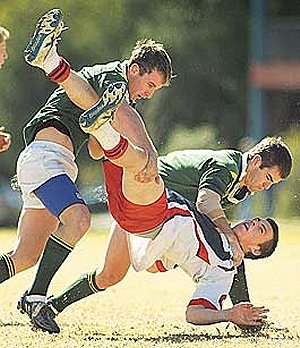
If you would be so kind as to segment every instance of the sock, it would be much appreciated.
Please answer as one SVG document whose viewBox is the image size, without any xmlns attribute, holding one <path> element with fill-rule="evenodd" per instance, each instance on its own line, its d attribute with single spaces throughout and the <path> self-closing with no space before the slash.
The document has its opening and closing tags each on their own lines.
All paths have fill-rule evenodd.
<svg viewBox="0 0 300 348">
<path fill-rule="evenodd" d="M 121 135 L 112 127 L 110 123 L 106 123 L 100 127 L 96 130 L 90 133 L 98 140 L 102 147 L 105 155 L 108 159 L 113 160 L 120 158 L 126 151 L 128 147 L 128 140 Z"/>
<path fill-rule="evenodd" d="M 61 57 L 60 58 L 59 63 L 57 67 L 54 70 L 47 74 L 47 77 L 53 82 L 58 83 L 62 83 L 68 79 L 70 75 L 71 71 L 71 67 L 70 64 L 65 58 Z"/>
<path fill-rule="evenodd" d="M 107 122 L 97 129 L 91 133 L 99 142 L 104 150 L 109 150 L 117 146 L 120 141 L 120 134 L 113 128 L 109 122 Z"/>
<path fill-rule="evenodd" d="M 40 261 L 38 269 L 33 283 L 31 287 L 28 291 L 28 295 L 36 294 L 37 295 L 46 295 L 49 285 L 54 275 L 70 253 L 74 248 L 62 240 L 55 236 L 51 235 L 47 243 L 42 257 Z"/>
<path fill-rule="evenodd" d="M 105 290 L 97 287 L 95 279 L 96 271 L 92 272 L 94 273 L 83 274 L 80 278 L 67 288 L 64 292 L 57 296 L 53 298 L 49 301 L 49 305 L 57 312 L 62 312 L 65 308 L 73 303 L 98 292 Z"/>
<path fill-rule="evenodd" d="M 115 160 L 123 156 L 127 149 L 129 144 L 127 139 L 121 136 L 120 135 L 120 140 L 118 144 L 113 148 L 109 150 L 104 150 L 105 157 L 111 160 Z"/>
<path fill-rule="evenodd" d="M 4 254 L 0 256 L 0 283 L 1 283 L 14 276 L 16 273 L 13 261 L 9 255 L 5 254 Z"/>
<path fill-rule="evenodd" d="M 61 57 L 59 56 L 55 44 L 55 46 L 52 47 L 48 55 L 43 64 L 43 69 L 47 75 L 50 73 L 59 66 L 60 60 Z"/>
</svg>

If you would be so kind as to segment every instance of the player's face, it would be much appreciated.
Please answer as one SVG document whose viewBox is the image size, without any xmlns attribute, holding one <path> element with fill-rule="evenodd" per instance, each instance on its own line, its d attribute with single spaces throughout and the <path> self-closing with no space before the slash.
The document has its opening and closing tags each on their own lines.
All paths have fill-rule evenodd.
<svg viewBox="0 0 300 348">
<path fill-rule="evenodd" d="M 261 168 L 262 161 L 260 155 L 256 155 L 251 161 L 248 166 L 246 177 L 246 185 L 250 192 L 255 192 L 264 190 L 268 190 L 271 186 L 278 183 L 282 180 L 278 166 L 269 167 Z"/>
<path fill-rule="evenodd" d="M 6 43 L 4 40 L 1 44 L 0 42 L 0 69 L 1 69 L 5 61 L 8 57 L 7 49 L 6 47 Z"/>
<path fill-rule="evenodd" d="M 139 99 L 150 99 L 157 90 L 164 86 L 165 82 L 163 75 L 156 70 L 154 70 L 149 73 L 140 74 L 140 67 L 136 64 L 132 64 L 129 69 L 128 74 L 128 88 L 131 101 L 135 101 Z"/>
<path fill-rule="evenodd" d="M 240 244 L 244 252 L 248 252 L 249 251 L 253 252 L 253 250 L 257 249 L 257 246 L 269 241 L 273 239 L 273 230 L 271 224 L 265 219 L 255 218 L 253 219 L 244 221 L 240 223 L 234 227 L 234 231 L 238 238 Z"/>
</svg>

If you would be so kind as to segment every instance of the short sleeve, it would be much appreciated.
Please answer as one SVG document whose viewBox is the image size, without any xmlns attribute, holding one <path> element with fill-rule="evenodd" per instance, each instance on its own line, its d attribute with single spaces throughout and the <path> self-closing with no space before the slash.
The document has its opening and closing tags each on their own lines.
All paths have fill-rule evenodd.
<svg viewBox="0 0 300 348">
<path fill-rule="evenodd" d="M 234 271 L 224 271 L 223 269 L 216 267 L 202 278 L 198 282 L 194 293 L 191 300 L 188 305 L 201 305 L 207 308 L 218 310 L 221 310 L 223 302 L 226 298 L 230 290 L 233 281 Z"/>
<path fill-rule="evenodd" d="M 221 198 L 223 197 L 226 192 L 228 188 L 232 183 L 233 182 L 233 178 L 230 172 L 226 167 L 215 164 L 212 164 L 212 165 L 206 172 L 201 175 L 199 182 L 199 190 L 203 188 L 206 188 L 211 190 L 219 194 Z"/>
</svg>

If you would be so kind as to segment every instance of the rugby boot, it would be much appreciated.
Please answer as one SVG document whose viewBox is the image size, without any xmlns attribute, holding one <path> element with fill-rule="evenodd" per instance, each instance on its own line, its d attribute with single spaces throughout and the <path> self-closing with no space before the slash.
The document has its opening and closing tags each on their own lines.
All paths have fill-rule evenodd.
<svg viewBox="0 0 300 348">
<path fill-rule="evenodd" d="M 124 98 L 126 94 L 127 89 L 127 85 L 125 81 L 118 81 L 110 84 L 104 92 L 99 101 L 92 107 L 81 114 L 79 120 L 79 124 L 82 130 L 87 133 L 90 133 L 112 119 L 117 109 L 121 102 Z"/>
<path fill-rule="evenodd" d="M 31 65 L 36 66 L 41 68 L 50 51 L 55 48 L 58 40 L 62 31 L 68 29 L 64 25 L 62 19 L 63 15 L 60 9 L 53 9 L 44 14 L 43 16 L 39 21 L 36 26 L 36 28 L 24 52 L 24 57 L 27 63 Z"/>
</svg>

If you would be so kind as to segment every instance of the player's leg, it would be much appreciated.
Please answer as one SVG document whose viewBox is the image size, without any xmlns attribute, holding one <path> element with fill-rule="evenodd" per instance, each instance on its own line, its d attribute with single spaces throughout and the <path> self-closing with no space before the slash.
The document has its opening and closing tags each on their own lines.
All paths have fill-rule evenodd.
<svg viewBox="0 0 300 348">
<path fill-rule="evenodd" d="M 34 307 L 44 301 L 48 287 L 54 275 L 73 249 L 76 243 L 85 233 L 90 225 L 90 214 L 75 184 L 77 173 L 77 167 L 73 160 L 73 154 L 69 151 L 61 146 L 52 143 L 39 141 L 31 143 L 23 152 L 18 159 L 17 173 L 24 203 L 24 207 L 37 209 L 37 214 L 41 214 L 46 210 L 40 208 L 46 208 L 53 220 L 60 223 L 59 229 L 52 233 L 48 239 L 33 283 L 29 290 L 24 295 L 19 302 L 19 308 L 30 316 L 31 320 L 33 320 L 31 307 Z M 35 231 L 43 236 L 45 227 Z M 32 221 L 31 230 L 35 228 L 34 221 Z"/>
<path fill-rule="evenodd" d="M 94 136 L 102 147 L 105 157 L 118 166 L 123 168 L 123 182 L 122 189 L 126 198 L 133 203 L 138 204 L 148 204 L 157 200 L 161 195 L 164 190 L 164 185 L 162 180 L 156 181 L 154 180 L 148 183 L 141 183 L 136 181 L 135 176 L 138 173 L 146 166 L 148 160 L 147 153 L 144 149 L 136 146 L 113 128 L 110 122 L 106 121 L 104 124 L 95 130 L 87 132 Z M 83 119 L 89 112 L 89 109 L 82 115 Z"/>
<path fill-rule="evenodd" d="M 71 69 L 70 63 L 63 57 L 58 54 L 57 49 L 57 44 L 61 34 L 62 30 L 66 29 L 63 23 L 63 15 L 60 9 L 54 9 L 47 12 L 39 21 L 27 47 L 24 52 L 26 62 L 31 65 L 41 68 L 46 74 L 51 81 L 60 84 L 64 89 L 73 103 L 85 110 L 90 108 L 96 104 L 97 111 L 100 111 L 100 114 L 109 115 L 114 111 L 124 96 L 127 88 L 125 80 L 110 85 L 100 98 L 88 81 Z M 93 128 L 98 122 L 97 118 L 90 118 L 86 127 Z"/>
<path fill-rule="evenodd" d="M 42 252 L 49 235 L 55 231 L 58 225 L 58 220 L 53 217 L 46 209 L 22 209 L 19 220 L 18 229 L 18 234 L 17 239 L 12 250 L 9 252 L 0 256 L 0 282 L 3 282 L 16 274 L 33 266 L 36 264 Z"/>
<path fill-rule="evenodd" d="M 21 298 L 18 304 L 18 308 L 29 316 L 35 326 L 35 317 L 43 307 L 46 299 L 46 294 L 51 281 L 54 276 L 62 264 L 73 250 L 77 241 L 85 234 L 90 225 L 90 215 L 85 204 L 79 202 L 83 200 L 75 196 L 78 189 L 72 187 L 72 183 L 66 185 L 66 181 L 63 176 L 62 185 L 55 182 L 55 186 L 62 193 L 62 186 L 68 193 L 72 189 L 75 195 L 65 195 L 62 204 L 51 201 L 51 183 L 48 182 L 49 187 L 44 191 L 49 193 L 45 197 L 40 190 L 44 189 L 43 185 L 37 190 L 37 194 L 41 201 L 47 206 L 52 208 L 52 213 L 60 220 L 61 224 L 58 230 L 51 234 L 47 242 L 42 256 L 32 285 Z M 59 211 L 63 209 L 61 213 L 56 213 L 55 208 Z"/>
<path fill-rule="evenodd" d="M 55 273 L 74 248 L 77 242 L 86 232 L 90 225 L 90 215 L 86 206 L 83 200 L 80 196 L 77 187 L 73 182 L 65 173 L 50 179 L 39 187 L 34 191 L 36 195 L 43 204 L 60 223 L 60 227 L 55 232 L 51 234 L 47 243 L 36 274 L 35 279 L 31 287 L 27 293 L 27 299 L 32 295 L 46 296 L 47 289 Z"/>
<path fill-rule="evenodd" d="M 99 268 L 95 271 L 83 274 L 82 276 L 57 296 L 49 298 L 46 304 L 35 317 L 35 325 L 38 327 L 51 333 L 61 331 L 54 318 L 68 306 L 86 297 L 104 290 L 114 285 L 123 279 L 127 273 L 130 265 L 130 261 L 126 233 L 116 224 L 114 222 L 111 228 L 111 233 L 107 249 L 104 266 Z"/>
</svg>

